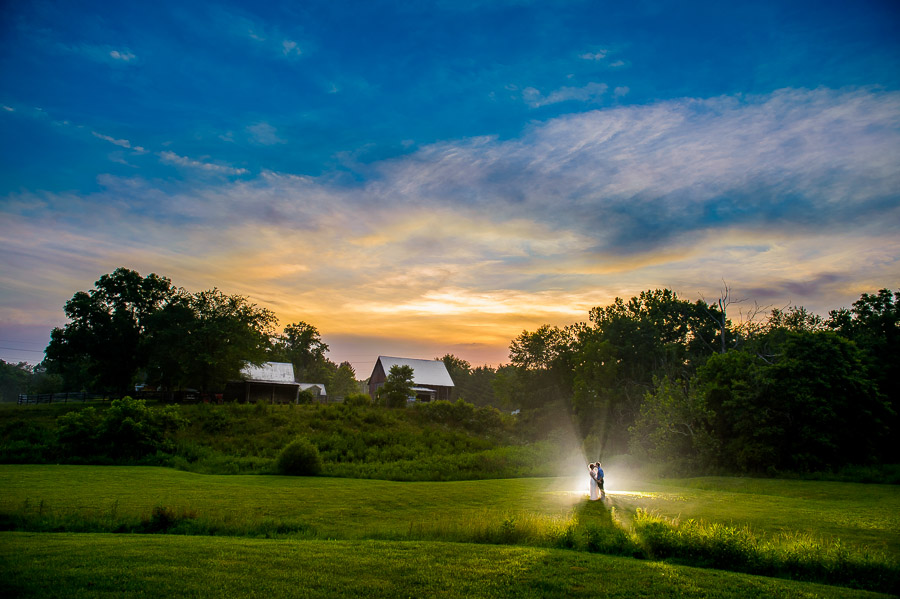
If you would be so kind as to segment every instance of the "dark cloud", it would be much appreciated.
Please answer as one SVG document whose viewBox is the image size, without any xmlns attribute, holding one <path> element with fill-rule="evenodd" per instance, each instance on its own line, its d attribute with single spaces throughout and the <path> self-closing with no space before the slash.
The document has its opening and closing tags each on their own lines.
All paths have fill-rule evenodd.
<svg viewBox="0 0 900 599">
<path fill-rule="evenodd" d="M 846 285 L 854 280 L 854 273 L 844 272 L 846 273 L 829 272 L 819 274 L 813 277 L 794 280 L 774 280 L 763 286 L 752 286 L 742 287 L 741 292 L 762 302 L 781 301 L 788 297 L 788 304 L 799 304 L 805 301 L 818 300 L 824 296 L 833 297 L 836 289 Z M 836 308 L 840 306 L 832 306 Z"/>
</svg>

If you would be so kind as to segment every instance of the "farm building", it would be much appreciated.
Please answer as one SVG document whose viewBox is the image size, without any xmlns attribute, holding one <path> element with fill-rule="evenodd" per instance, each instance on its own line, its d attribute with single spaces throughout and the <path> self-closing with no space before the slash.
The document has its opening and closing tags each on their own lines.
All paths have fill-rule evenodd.
<svg viewBox="0 0 900 599">
<path fill-rule="evenodd" d="M 309 391 L 313 394 L 314 401 L 320 402 L 327 401 L 327 393 L 325 385 L 320 383 L 299 383 L 301 391 Z"/>
<path fill-rule="evenodd" d="M 293 403 L 297 401 L 301 385 L 295 381 L 292 363 L 272 362 L 267 362 L 259 366 L 247 365 L 242 371 L 242 380 L 229 382 L 226 386 L 224 397 L 226 401 L 254 402 L 262 400 L 272 403 Z"/>
<path fill-rule="evenodd" d="M 401 366 L 410 366 L 413 370 L 413 391 L 415 392 L 417 401 L 449 400 L 454 384 L 443 361 L 439 360 L 429 360 L 379 356 L 368 382 L 369 395 L 374 399 L 379 388 L 383 386 L 392 367 L 396 365 Z"/>
</svg>

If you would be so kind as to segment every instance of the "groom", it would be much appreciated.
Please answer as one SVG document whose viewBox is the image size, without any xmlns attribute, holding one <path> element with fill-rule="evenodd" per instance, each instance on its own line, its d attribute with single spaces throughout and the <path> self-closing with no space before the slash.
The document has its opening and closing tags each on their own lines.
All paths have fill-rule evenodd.
<svg viewBox="0 0 900 599">
<path fill-rule="evenodd" d="M 599 460 L 596 464 L 596 469 L 595 474 L 597 482 L 599 487 L 600 495 L 601 500 L 605 499 L 604 480 L 604 472 L 600 463 Z"/>
</svg>

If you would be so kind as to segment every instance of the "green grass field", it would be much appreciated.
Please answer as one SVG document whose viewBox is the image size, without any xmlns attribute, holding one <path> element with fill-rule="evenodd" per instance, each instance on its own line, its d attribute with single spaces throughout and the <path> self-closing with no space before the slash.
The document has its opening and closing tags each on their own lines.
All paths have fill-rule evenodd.
<svg viewBox="0 0 900 599">
<path fill-rule="evenodd" d="M 885 551 L 900 560 L 900 486 L 812 481 L 777 480 L 728 477 L 704 477 L 691 479 L 664 479 L 647 482 L 623 480 L 613 482 L 612 504 L 625 513 L 632 514 L 638 508 L 654 511 L 671 518 L 699 519 L 749 527 L 755 531 L 765 533 L 801 532 L 826 538 L 838 538 L 851 545 Z"/>
<path fill-rule="evenodd" d="M 510 479 L 435 483 L 431 482 L 400 482 L 320 477 L 292 477 L 253 475 L 203 475 L 154 467 L 0 465 L 0 513 L 20 510 L 26 502 L 30 511 L 39 509 L 59 515 L 74 514 L 105 519 L 113 513 L 120 518 L 147 515 L 158 505 L 177 511 L 191 511 L 208 520 L 228 522 L 255 522 L 269 520 L 300 522 L 315 537 L 326 539 L 353 539 L 404 535 L 412 528 L 435 524 L 464 523 L 481 518 L 495 519 L 514 514 L 537 514 L 553 518 L 565 518 L 581 498 L 559 487 L 559 479 Z"/>
<path fill-rule="evenodd" d="M 885 597 L 878 594 L 849 589 L 567 551 L 526 547 L 425 542 L 264 540 L 146 535 L 0 533 L 0 596 L 77 598 L 137 596 L 146 597 L 355 597 L 536 598 L 591 597 L 622 598 L 802 598 L 809 599 Z"/>
<path fill-rule="evenodd" d="M 266 596 L 290 596 L 291 584 L 309 594 L 389 596 L 575 596 L 598 593 L 585 571 L 605 572 L 608 596 L 801 597 L 855 596 L 846 588 L 821 586 L 588 553 L 638 554 L 625 532 L 613 538 L 606 506 L 587 501 L 584 481 L 565 478 L 535 478 L 449 482 L 399 482 L 319 477 L 305 478 L 253 475 L 202 475 L 162 468 L 94 466 L 0 465 L 0 516 L 6 529 L 41 531 L 87 531 L 95 534 L 0 532 L 0 553 L 10 590 L 29 596 L 104 596 L 117 576 L 153 582 L 141 587 L 150 596 L 165 596 L 169 584 L 185 584 L 184 596 L 252 596 L 250 590 Z M 608 477 L 609 505 L 626 531 L 639 508 L 670 518 L 695 519 L 747 528 L 763 538 L 795 533 L 814 536 L 855 555 L 878 553 L 894 568 L 900 559 L 900 488 L 893 486 L 726 478 L 632 481 Z M 153 530 L 161 507 L 174 535 L 98 534 L 103 531 Z M 197 569 L 217 573 L 222 583 L 204 585 Z M 447 579 L 444 571 L 450 563 L 462 574 Z M 45 580 L 57 580 L 60 588 L 48 595 Z M 373 592 L 357 593 L 361 585 L 372 585 Z"/>
<path fill-rule="evenodd" d="M 462 525 L 475 519 L 501 519 L 510 516 L 538 515 L 548 519 L 570 518 L 576 506 L 586 505 L 581 481 L 563 478 L 534 478 L 446 482 L 399 482 L 319 477 L 303 478 L 251 475 L 203 475 L 153 467 L 0 465 L 0 512 L 18 511 L 27 503 L 30 510 L 98 516 L 139 517 L 162 505 L 176 511 L 190 510 L 205 518 L 227 521 L 285 520 L 302 522 L 317 538 L 350 539 L 399 536 L 417 527 Z M 885 551 L 900 559 L 900 487 L 809 481 L 789 481 L 733 478 L 665 479 L 648 482 L 609 479 L 610 501 L 625 524 L 637 507 L 673 518 L 692 518 L 744 526 L 766 534 L 795 531 L 841 539 L 845 544 Z"/>
</svg>

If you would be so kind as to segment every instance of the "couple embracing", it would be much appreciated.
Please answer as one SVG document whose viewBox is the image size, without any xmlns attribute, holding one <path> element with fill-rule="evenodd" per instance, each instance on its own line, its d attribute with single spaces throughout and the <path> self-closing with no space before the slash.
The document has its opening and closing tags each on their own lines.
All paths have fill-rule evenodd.
<svg viewBox="0 0 900 599">
<path fill-rule="evenodd" d="M 589 464 L 590 484 L 590 499 L 592 500 L 605 499 L 604 480 L 604 473 L 600 462 Z"/>
</svg>

